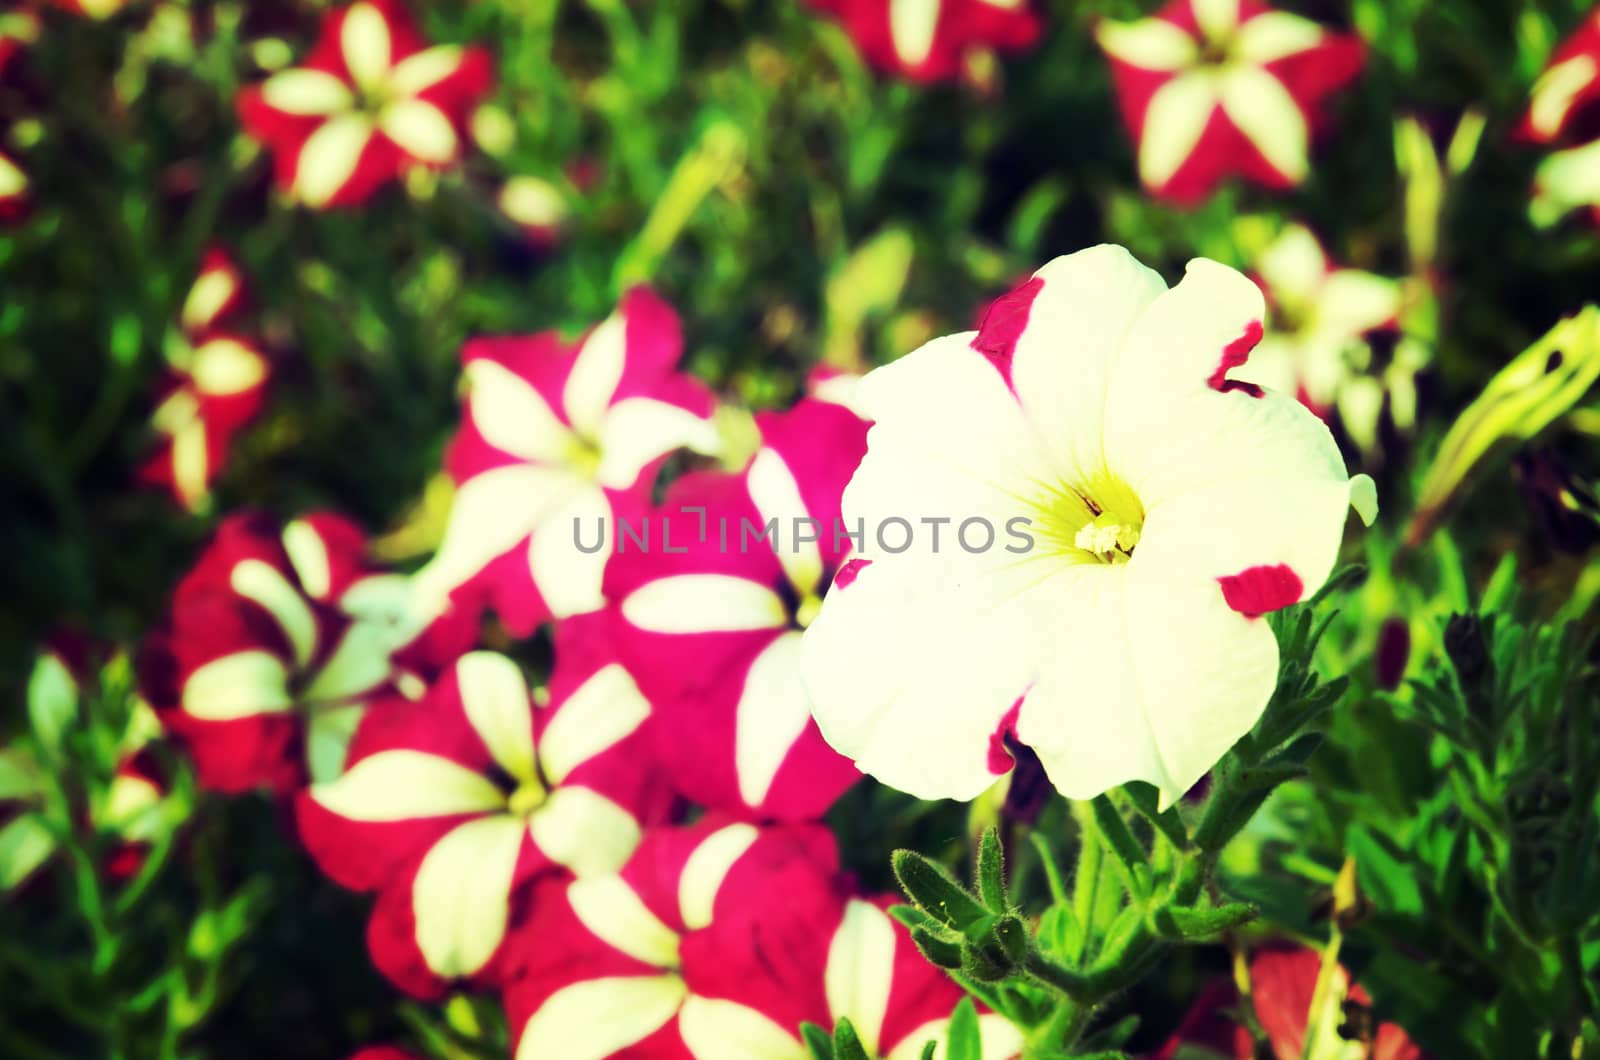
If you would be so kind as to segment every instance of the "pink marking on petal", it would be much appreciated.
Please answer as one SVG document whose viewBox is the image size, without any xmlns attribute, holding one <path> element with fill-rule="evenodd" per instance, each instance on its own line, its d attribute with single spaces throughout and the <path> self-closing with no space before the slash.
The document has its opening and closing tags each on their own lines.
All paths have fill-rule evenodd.
<svg viewBox="0 0 1600 1060">
<path fill-rule="evenodd" d="M 833 588 L 840 590 L 844 590 L 855 581 L 862 570 L 870 564 L 870 560 L 857 558 L 849 560 L 840 567 L 834 579 Z"/>
<path fill-rule="evenodd" d="M 1285 564 L 1251 566 L 1236 574 L 1217 578 L 1229 607 L 1248 618 L 1256 618 L 1263 614 L 1289 606 L 1300 600 L 1304 590 L 1303 582 L 1291 567 Z"/>
<path fill-rule="evenodd" d="M 1264 394 L 1260 387 L 1250 383 L 1228 379 L 1227 372 L 1246 363 L 1251 352 L 1264 336 L 1263 322 L 1256 320 L 1248 323 L 1240 337 L 1225 345 L 1217 366 L 1207 381 L 1211 388 L 1220 392 L 1242 391 L 1258 399 Z"/>
<path fill-rule="evenodd" d="M 981 353 L 993 363 L 1010 388 L 1012 361 L 1016 345 L 1026 328 L 1033 302 L 1044 286 L 1044 280 L 1036 276 L 993 302 L 986 311 L 978 333 L 972 343 L 972 348 Z"/>
<path fill-rule="evenodd" d="M 1003 775 L 1011 770 L 1016 761 L 1005 746 L 1006 737 L 1015 737 L 1016 725 L 1023 697 L 1019 697 L 1002 717 L 995 730 L 990 736 L 987 761 L 987 767 L 994 775 Z"/>
</svg>

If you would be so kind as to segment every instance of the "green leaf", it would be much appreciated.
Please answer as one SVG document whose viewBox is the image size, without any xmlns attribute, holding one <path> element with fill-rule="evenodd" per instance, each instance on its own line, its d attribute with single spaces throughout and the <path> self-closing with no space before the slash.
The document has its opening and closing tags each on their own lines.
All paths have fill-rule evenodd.
<svg viewBox="0 0 1600 1060">
<path fill-rule="evenodd" d="M 997 913 L 1004 913 L 1009 909 L 1004 874 L 1004 853 L 997 829 L 991 826 L 985 829 L 980 839 L 976 874 L 980 897 L 984 904 Z"/>
<path fill-rule="evenodd" d="M 981 1038 L 976 1010 L 970 998 L 963 998 L 952 1015 L 948 1029 L 946 1060 L 982 1060 Z"/>
<path fill-rule="evenodd" d="M 1405 915 L 1421 915 L 1424 907 L 1422 891 L 1410 868 L 1373 833 L 1357 822 L 1351 825 L 1347 837 L 1347 849 L 1356 862 L 1358 880 L 1362 890 L 1381 911 Z"/>
<path fill-rule="evenodd" d="M 803 1022 L 800 1026 L 801 1037 L 812 1056 L 813 1060 L 835 1060 L 832 1040 L 826 1030 L 813 1023 Z"/>
<path fill-rule="evenodd" d="M 928 927 L 918 926 L 910 929 L 910 934 L 913 942 L 924 956 L 934 965 L 948 969 L 960 968 L 962 963 L 962 948 L 959 942 L 941 935 Z"/>
<path fill-rule="evenodd" d="M 848 1018 L 841 1018 L 835 1029 L 833 1044 L 835 1060 L 870 1060 L 864 1047 Z"/>
<path fill-rule="evenodd" d="M 0 828 L 0 895 L 21 884 L 52 855 L 57 845 L 55 837 L 40 817 L 34 814 L 23 814 Z"/>
<path fill-rule="evenodd" d="M 1257 918 L 1259 911 L 1256 907 L 1247 903 L 1230 903 L 1222 906 L 1208 909 L 1172 907 L 1159 910 L 1155 916 L 1157 931 L 1165 937 L 1192 940 L 1206 938 L 1236 928 Z"/>
<path fill-rule="evenodd" d="M 41 749 L 52 758 L 59 753 L 64 734 L 77 719 L 79 698 L 77 682 L 63 661 L 53 651 L 39 655 L 30 676 L 27 689 L 27 705 L 30 722 Z"/>
<path fill-rule="evenodd" d="M 987 909 L 957 882 L 944 867 L 913 851 L 901 849 L 892 854 L 892 869 L 904 892 L 918 908 L 944 924 L 962 930 L 990 915 Z"/>
<path fill-rule="evenodd" d="M 935 1041 L 929 1041 L 924 1045 L 920 1055 L 919 1060 L 935 1060 L 938 1043 Z"/>
</svg>

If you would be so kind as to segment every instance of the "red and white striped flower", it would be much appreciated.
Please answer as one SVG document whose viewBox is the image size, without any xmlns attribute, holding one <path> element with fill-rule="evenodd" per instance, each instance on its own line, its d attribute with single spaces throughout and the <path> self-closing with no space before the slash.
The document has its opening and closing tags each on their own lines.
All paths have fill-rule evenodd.
<svg viewBox="0 0 1600 1060">
<path fill-rule="evenodd" d="M 245 299 L 242 275 L 227 251 L 214 247 L 205 255 L 199 275 L 184 302 L 178 326 L 166 348 L 168 363 L 157 388 L 162 396 L 150 420 L 159 437 L 156 450 L 140 471 L 144 480 L 168 488 L 178 503 L 191 510 L 202 510 L 210 500 L 210 486 L 225 464 L 232 439 L 260 411 L 271 368 L 257 341 L 235 330 L 235 320 Z"/>
<path fill-rule="evenodd" d="M 1262 614 L 1296 603 L 1322 585 L 1336 559 L 1351 501 L 1370 520 L 1377 504 L 1371 479 L 1350 476 L 1326 426 L 1295 400 L 1233 377 L 1265 332 L 1261 289 L 1237 271 L 1200 258 L 1173 290 L 1119 247 L 1102 246 L 1058 259 L 992 306 L 979 330 L 938 339 L 866 377 L 860 397 L 874 423 L 865 457 L 844 494 L 844 518 L 866 522 L 865 548 L 842 569 L 803 641 L 802 666 L 821 732 L 866 773 L 917 797 L 973 798 L 1013 765 L 1005 743 L 1013 738 L 1035 751 L 1055 788 L 1084 799 L 1131 780 L 1149 781 L 1168 803 L 1182 795 L 1258 719 L 1277 682 L 1278 645 Z M 898 520 L 919 525 L 946 519 L 946 535 L 872 533 Z"/>
<path fill-rule="evenodd" d="M 127 5 L 127 0 L 47 0 L 51 5 L 68 12 L 96 19 L 108 18 L 122 10 Z"/>
<path fill-rule="evenodd" d="M 844 407 L 807 400 L 788 412 L 758 415 L 761 445 L 743 473 L 694 472 L 674 483 L 648 529 L 656 534 L 643 548 L 624 536 L 606 572 L 606 596 L 616 601 L 618 648 L 661 713 L 656 732 L 659 752 L 683 793 L 699 803 L 742 815 L 789 820 L 817 818 L 859 774 L 821 739 L 799 673 L 800 639 L 852 545 L 840 518 L 840 495 L 866 448 L 867 425 Z"/>
<path fill-rule="evenodd" d="M 463 651 L 474 632 L 473 625 L 454 612 L 429 624 L 410 612 L 408 579 L 371 566 L 361 530 L 338 516 L 317 513 L 280 526 L 264 516 L 246 513 L 225 519 L 192 571 L 179 583 L 167 622 L 147 642 L 141 666 L 144 694 L 169 730 L 187 745 L 204 787 L 236 793 L 265 785 L 282 791 L 304 781 L 330 779 L 343 770 L 349 739 L 373 699 L 398 692 L 419 695 L 437 668 Z"/>
<path fill-rule="evenodd" d="M 938 1044 L 936 1055 L 943 1056 L 950 1017 L 966 993 L 944 972 L 928 962 L 916 948 L 907 929 L 884 912 L 897 900 L 850 898 L 828 943 L 825 973 L 828 1018 L 820 1024 L 833 1027 L 848 1017 L 869 1057 L 885 1060 L 918 1060 L 929 1041 Z M 982 1060 L 1012 1060 L 1022 1054 L 1023 1034 L 1003 1016 L 985 1012 L 978 1017 Z"/>
<path fill-rule="evenodd" d="M 1414 407 L 1414 374 L 1420 366 L 1398 356 L 1387 367 L 1374 364 L 1372 340 L 1378 333 L 1397 331 L 1405 294 L 1401 282 L 1360 270 L 1333 266 L 1315 235 L 1302 225 L 1290 225 L 1259 257 L 1254 270 L 1273 310 L 1272 324 L 1250 357 L 1252 378 L 1267 388 L 1294 395 L 1318 416 L 1329 421 L 1335 414 L 1363 451 L 1376 445 L 1379 416 L 1392 389 L 1398 419 Z"/>
<path fill-rule="evenodd" d="M 683 343 L 677 314 L 657 296 L 641 287 L 626 294 L 615 313 L 571 344 L 552 331 L 531 336 L 471 339 L 462 350 L 466 390 L 464 422 L 447 455 L 446 468 L 458 486 L 448 528 L 437 554 L 416 576 L 419 606 L 436 609 L 451 593 L 488 601 L 512 631 L 525 636 L 544 620 L 593 611 L 602 606 L 602 574 L 614 540 L 617 518 L 645 504 L 659 464 L 680 447 L 711 454 L 720 446 L 711 393 L 675 369 Z"/>
<path fill-rule="evenodd" d="M 548 700 L 536 703 L 513 661 L 484 650 L 464 655 L 421 701 L 378 706 L 356 732 L 345 774 L 302 791 L 297 804 L 301 836 L 322 869 L 344 886 L 380 894 L 368 934 L 375 964 L 402 988 L 421 996 L 437 996 L 450 980 L 491 975 L 526 884 L 552 872 L 581 877 L 618 871 L 632 854 L 645 827 L 664 821 L 672 803 L 669 790 L 656 780 L 640 731 L 651 710 L 626 671 L 607 656 L 589 617 L 564 624 L 557 638 L 557 665 Z"/>
<path fill-rule="evenodd" d="M 807 1060 L 798 1029 L 802 1021 L 822 1022 L 828 1009 L 823 978 L 826 943 L 839 917 L 836 854 L 831 834 L 819 826 L 790 826 L 762 829 L 752 825 L 705 822 L 695 827 L 652 831 L 622 873 L 545 887 L 513 947 L 517 957 L 506 999 L 517 1060 L 543 1060 L 548 1057 L 631 1058 L 655 1060 Z"/>
<path fill-rule="evenodd" d="M 1096 34 L 1110 60 L 1121 109 L 1136 142 L 1140 180 L 1152 193 L 1185 204 L 1203 199 L 1221 181 L 1236 174 L 1274 190 L 1300 185 L 1309 173 L 1310 142 L 1321 121 L 1323 100 L 1355 78 L 1363 62 L 1363 46 L 1359 38 L 1332 31 L 1299 16 L 1273 10 L 1257 0 L 1172 0 L 1157 15 L 1130 23 L 1103 21 Z"/>
<path fill-rule="evenodd" d="M 811 0 L 812 6 L 836 17 L 846 28 L 868 61 L 879 69 L 925 83 L 955 77 L 980 55 L 1024 50 L 1037 42 L 1041 23 L 1031 8 L 1031 0 Z"/>
<path fill-rule="evenodd" d="M 492 87 L 492 65 L 485 50 L 451 45 L 428 46 L 418 34 L 409 15 L 397 0 L 359 0 L 326 16 L 318 41 L 302 65 L 282 71 L 241 93 L 238 107 L 245 129 L 273 152 L 278 185 L 292 198 L 314 209 L 364 202 L 379 187 L 414 168 L 444 168 L 460 158 L 470 112 Z"/>
<path fill-rule="evenodd" d="M 1579 28 L 1558 48 L 1533 88 L 1528 110 L 1517 132 L 1521 138 L 1534 143 L 1561 146 L 1542 161 L 1536 173 L 1530 213 L 1536 224 L 1550 226 L 1575 209 L 1588 209 L 1595 222 L 1600 224 L 1600 140 L 1594 140 L 1596 105 L 1600 98 L 1600 8 L 1588 14 Z"/>
<path fill-rule="evenodd" d="M 806 384 L 806 396 L 819 401 L 844 407 L 864 419 L 857 399 L 861 375 L 827 366 L 819 366 L 809 374 Z"/>
</svg>

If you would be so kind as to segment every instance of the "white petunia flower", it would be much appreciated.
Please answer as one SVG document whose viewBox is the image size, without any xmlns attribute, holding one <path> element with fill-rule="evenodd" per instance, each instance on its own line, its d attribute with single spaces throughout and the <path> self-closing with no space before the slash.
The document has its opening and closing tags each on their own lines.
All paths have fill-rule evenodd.
<svg viewBox="0 0 1600 1060">
<path fill-rule="evenodd" d="M 1242 273 L 1199 259 L 1173 290 L 1119 247 L 1103 246 L 1058 259 L 991 307 L 980 331 L 940 338 L 862 380 L 859 402 L 874 421 L 867 454 L 844 494 L 844 522 L 869 527 L 857 559 L 844 567 L 803 639 L 803 672 L 823 736 L 865 772 L 916 797 L 973 798 L 1011 767 L 1008 738 L 1033 748 L 1058 791 L 1082 799 L 1135 779 L 1151 782 L 1169 804 L 1202 776 L 1259 717 L 1276 684 L 1279 651 L 1262 614 L 1301 601 L 1324 582 L 1334 564 L 1351 502 L 1369 523 L 1377 503 L 1368 477 L 1351 478 L 1326 426 L 1290 396 L 1230 378 L 1263 335 L 1263 295 Z M 891 554 L 869 529 L 888 520 L 984 520 L 1001 531 L 992 547 L 972 550 L 926 533 Z"/>
</svg>

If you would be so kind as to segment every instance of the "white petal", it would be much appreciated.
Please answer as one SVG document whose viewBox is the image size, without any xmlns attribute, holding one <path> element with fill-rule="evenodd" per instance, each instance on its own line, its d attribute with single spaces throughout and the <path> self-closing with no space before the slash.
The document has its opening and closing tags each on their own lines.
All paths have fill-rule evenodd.
<svg viewBox="0 0 1600 1060">
<path fill-rule="evenodd" d="M 325 116 L 352 109 L 355 101 L 346 83 L 332 74 L 319 70 L 295 68 L 275 74 L 261 85 L 262 99 L 269 107 L 287 114 L 299 116 Z"/>
<path fill-rule="evenodd" d="M 714 454 L 721 445 L 715 423 L 675 405 L 646 398 L 627 398 L 610 407 L 605 416 L 599 441 L 601 458 L 596 477 L 601 484 L 610 488 L 624 489 L 634 485 L 645 466 L 662 456 L 683 448 L 705 455 Z"/>
<path fill-rule="evenodd" d="M 209 450 L 204 423 L 196 419 L 180 425 L 172 434 L 172 458 L 174 483 L 186 506 L 197 510 L 207 495 L 207 481 L 210 469 Z"/>
<path fill-rule="evenodd" d="M 555 789 L 529 820 L 528 829 L 535 844 L 552 860 L 566 867 L 579 877 L 614 872 L 620 869 L 637 847 L 641 834 L 637 820 L 626 810 L 598 793 L 579 786 L 564 786 Z"/>
<path fill-rule="evenodd" d="M 390 71 L 392 43 L 388 25 L 381 12 L 370 3 L 358 2 L 347 9 L 342 27 L 340 43 L 345 64 L 355 82 L 362 87 L 376 86 Z"/>
<path fill-rule="evenodd" d="M 1130 23 L 1103 21 L 1096 30 L 1096 37 L 1102 48 L 1115 59 L 1140 69 L 1163 72 L 1175 72 L 1193 65 L 1198 57 L 1198 48 L 1192 36 L 1171 22 L 1161 18 L 1149 18 Z"/>
<path fill-rule="evenodd" d="M 298 519 L 287 523 L 282 534 L 282 543 L 301 586 L 308 595 L 319 600 L 326 597 L 331 587 L 331 565 L 325 542 L 312 524 Z"/>
<path fill-rule="evenodd" d="M 289 711 L 292 704 L 287 689 L 287 678 L 282 661 L 277 656 L 261 651 L 245 651 L 218 658 L 197 668 L 183 685 L 182 709 L 195 718 L 212 721 L 230 721 L 261 714 Z"/>
<path fill-rule="evenodd" d="M 1123 352 L 1113 369 L 1106 397 L 1105 442 L 1109 465 L 1149 502 L 1122 455 L 1135 445 L 1153 446 L 1165 440 L 1182 441 L 1174 432 L 1173 407 L 1198 394 L 1235 405 L 1241 394 L 1219 394 L 1211 385 L 1228 352 L 1249 333 L 1260 334 L 1266 306 L 1259 287 L 1241 273 L 1205 258 L 1191 261 L 1182 282 L 1152 303 L 1129 332 Z M 1248 366 L 1240 372 L 1249 380 Z"/>
<path fill-rule="evenodd" d="M 679 879 L 678 901 L 683 922 L 690 931 L 699 930 L 709 926 L 713 919 L 716 897 L 724 880 L 731 869 L 759 838 L 759 833 L 755 827 L 745 822 L 724 826 L 701 841 L 687 859 Z"/>
<path fill-rule="evenodd" d="M 434 844 L 421 863 L 413 883 L 412 896 L 417 945 L 429 968 L 442 978 L 469 976 L 481 970 L 499 947 L 507 929 L 510 893 L 524 833 L 521 820 L 504 815 L 480 818 L 461 825 Z"/>
<path fill-rule="evenodd" d="M 610 503 L 601 489 L 587 484 L 573 493 L 532 538 L 529 551 L 531 576 L 550 611 L 557 619 L 596 611 L 606 602 L 602 590 L 604 569 L 611 554 L 616 532 Z M 590 534 L 598 535 L 602 524 L 605 528 L 604 545 L 597 550 L 586 551 L 576 545 L 581 539 L 587 548 Z"/>
<path fill-rule="evenodd" d="M 0 153 L 0 200 L 12 198 L 22 194 L 29 185 L 25 173 L 10 160 Z"/>
<path fill-rule="evenodd" d="M 473 423 L 490 445 L 509 454 L 531 462 L 558 463 L 565 460 L 574 442 L 571 432 L 560 421 L 540 394 L 526 380 L 499 363 L 479 358 L 466 366 L 469 414 Z"/>
<path fill-rule="evenodd" d="M 545 774 L 553 784 L 560 784 L 573 769 L 592 758 L 605 752 L 632 734 L 648 718 L 651 708 L 626 669 L 617 664 L 608 664 L 585 681 L 564 700 L 541 734 L 539 745 L 539 759 Z"/>
<path fill-rule="evenodd" d="M 382 751 L 359 760 L 335 781 L 313 785 L 309 792 L 314 800 L 329 811 L 351 820 L 376 823 L 501 811 L 507 802 L 504 793 L 484 775 L 452 760 L 418 750 L 398 749 Z"/>
<path fill-rule="evenodd" d="M 1262 254 L 1255 268 L 1271 290 L 1275 303 L 1286 304 L 1297 309 L 1309 306 L 1330 274 L 1328 260 L 1316 236 L 1304 225 L 1290 224 Z"/>
<path fill-rule="evenodd" d="M 292 192 L 305 204 L 314 208 L 325 206 L 351 178 L 356 170 L 361 156 L 373 134 L 373 128 L 369 118 L 359 114 L 344 114 L 328 120 L 307 138 L 298 158 Z"/>
<path fill-rule="evenodd" d="M 1353 269 L 1341 269 L 1330 274 L 1314 310 L 1313 328 L 1332 330 L 1342 338 L 1355 336 L 1395 321 L 1401 307 L 1401 289 L 1398 281 Z"/>
<path fill-rule="evenodd" d="M 1252 143 L 1267 161 L 1287 179 L 1295 183 L 1303 181 L 1308 171 L 1309 127 L 1304 113 L 1282 82 L 1270 73 L 1255 67 L 1238 67 L 1226 74 L 1221 81 L 1221 101 L 1228 118 Z"/>
<path fill-rule="evenodd" d="M 801 633 L 792 630 L 779 636 L 755 658 L 748 670 L 736 709 L 735 760 L 740 796 L 748 805 L 757 806 L 765 799 L 787 755 L 804 732 L 811 716 L 810 703 L 800 676 Z"/>
<path fill-rule="evenodd" d="M 316 651 L 318 636 L 317 622 L 305 597 L 272 565 L 257 559 L 246 559 L 235 565 L 230 575 L 230 586 L 237 593 L 264 608 L 275 620 L 291 646 L 297 665 L 304 667 Z"/>
<path fill-rule="evenodd" d="M 917 66 L 929 57 L 936 36 L 942 0 L 889 0 L 889 20 L 891 40 L 897 55 L 905 66 Z"/>
<path fill-rule="evenodd" d="M 847 1018 L 858 1034 L 868 1054 L 874 1056 L 880 1053 L 882 1030 L 894 981 L 895 927 L 889 917 L 874 904 L 852 898 L 829 947 L 825 972 L 825 986 L 830 1016 L 834 1023 Z"/>
<path fill-rule="evenodd" d="M 647 583 L 623 599 L 622 614 L 628 621 L 644 630 L 660 633 L 736 632 L 787 627 L 789 623 L 788 609 L 781 598 L 766 585 L 741 577 L 719 574 L 670 575 Z"/>
<path fill-rule="evenodd" d="M 1317 47 L 1325 39 L 1322 28 L 1311 20 L 1285 12 L 1266 11 L 1248 20 L 1238 30 L 1230 54 L 1237 61 L 1254 65 L 1264 65 Z"/>
<path fill-rule="evenodd" d="M 691 995 L 683 1003 L 679 1019 L 680 1030 L 684 1041 L 695 1060 L 809 1060 L 810 1052 L 792 1033 L 759 1011 L 727 1000 L 709 999 Z"/>
<path fill-rule="evenodd" d="M 398 101 L 384 108 L 380 116 L 379 127 L 383 133 L 409 155 L 423 162 L 442 164 L 449 162 L 455 158 L 459 148 L 459 139 L 449 119 L 439 108 L 428 102 L 411 99 Z"/>
<path fill-rule="evenodd" d="M 373 623 L 353 623 L 347 629 L 331 655 L 306 687 L 302 697 L 306 702 L 326 705 L 340 703 L 369 693 L 390 680 L 393 670 L 390 655 L 395 646 L 393 628 Z"/>
<path fill-rule="evenodd" d="M 1190 6 L 1197 23 L 1205 35 L 1212 40 L 1221 40 L 1230 37 L 1238 24 L 1240 4 L 1239 0 L 1190 0 Z"/>
<path fill-rule="evenodd" d="M 180 317 L 184 329 L 192 333 L 208 326 L 234 296 L 239 286 L 237 277 L 231 268 L 211 268 L 202 272 L 186 297 Z"/>
<path fill-rule="evenodd" d="M 429 48 L 408 57 L 395 64 L 389 74 L 389 89 L 399 96 L 415 96 L 431 88 L 458 70 L 462 63 L 463 53 L 461 48 L 453 45 L 443 45 Z"/>
<path fill-rule="evenodd" d="M 869 373 L 861 382 L 858 400 L 875 423 L 868 435 L 868 451 L 843 495 L 844 529 L 852 533 L 859 523 L 866 536 L 855 551 L 867 559 L 900 547 L 911 536 L 907 556 L 923 556 L 934 551 L 933 536 L 921 520 L 990 517 L 1001 528 L 1006 519 L 1019 514 L 1015 497 L 1033 484 L 1054 477 L 1047 449 L 1036 435 L 998 368 L 971 346 L 974 332 L 938 338 L 897 361 Z M 948 553 L 953 528 L 945 527 L 938 548 Z M 912 523 L 908 536 L 896 521 Z"/>
<path fill-rule="evenodd" d="M 677 975 L 654 977 L 614 977 L 583 980 L 556 991 L 536 1010 L 524 1026 L 516 1051 L 516 1060 L 604 1060 L 652 1035 L 676 1015 L 688 991 Z"/>
<path fill-rule="evenodd" d="M 606 414 L 622 376 L 626 358 L 627 320 L 620 312 L 613 314 L 591 331 L 582 344 L 564 387 L 562 400 L 568 421 L 582 434 L 592 439 L 599 436 Z"/>
<path fill-rule="evenodd" d="M 951 555 L 905 562 L 885 559 L 861 569 L 849 587 L 832 589 L 803 639 L 802 673 L 821 732 L 831 746 L 881 782 L 919 798 L 972 799 L 992 785 L 997 776 L 989 767 L 990 741 L 1005 714 L 1032 684 L 1042 661 L 1055 658 L 1060 648 L 1041 642 L 1056 610 L 1076 605 L 1061 589 L 1080 568 L 1054 561 L 1039 552 L 1004 566 L 986 566 Z"/>
<path fill-rule="evenodd" d="M 525 782 L 536 778 L 532 708 L 528 685 L 513 660 L 494 652 L 474 650 L 457 661 L 456 670 L 464 713 L 497 764 L 514 779 Z"/>
<path fill-rule="evenodd" d="M 1032 301 L 1026 326 L 1015 345 L 1012 369 L 1013 384 L 1034 430 L 1052 456 L 1059 481 L 1082 481 L 1103 466 L 1103 424 L 1106 391 L 1111 372 L 1133 325 L 1145 308 L 1167 290 L 1164 280 L 1119 246 L 1103 245 L 1055 259 L 1034 274 L 1044 284 Z"/>
<path fill-rule="evenodd" d="M 779 453 L 764 446 L 755 456 L 746 473 L 746 487 L 763 523 L 776 518 L 780 529 L 780 536 L 798 520 L 810 517 L 794 475 Z M 802 594 L 817 592 L 823 569 L 819 543 L 814 541 L 800 542 L 796 534 L 788 547 L 778 549 L 778 559 L 791 585 Z M 822 534 L 832 533 L 832 527 L 824 527 Z"/>
<path fill-rule="evenodd" d="M 1002 1016 L 986 1012 L 978 1017 L 980 1056 L 985 1060 L 1013 1060 L 1022 1054 L 1026 1039 L 1017 1028 Z M 939 1019 L 927 1023 L 906 1034 L 888 1053 L 884 1060 L 919 1060 L 926 1043 L 935 1042 L 934 1060 L 946 1060 L 948 1054 L 945 1049 L 949 1019 Z"/>
<path fill-rule="evenodd" d="M 567 897 L 575 914 L 591 933 L 617 950 L 644 963 L 663 968 L 677 967 L 679 963 L 679 936 L 655 916 L 633 890 L 619 875 L 600 875 L 574 881 L 567 889 Z"/>
<path fill-rule="evenodd" d="M 492 469 L 467 480 L 456 492 L 445 537 L 433 559 L 415 575 L 414 584 L 420 611 L 442 611 L 444 597 L 479 573 L 483 567 L 524 541 L 544 520 L 587 484 L 564 471 L 525 464 Z M 552 529 L 570 534 L 570 528 L 556 527 Z"/>
<path fill-rule="evenodd" d="M 1171 180 L 1195 149 L 1218 101 L 1217 81 L 1209 72 L 1199 71 L 1180 75 L 1160 87 L 1151 98 L 1140 134 L 1138 162 L 1141 180 L 1148 187 L 1159 188 Z"/>
</svg>

